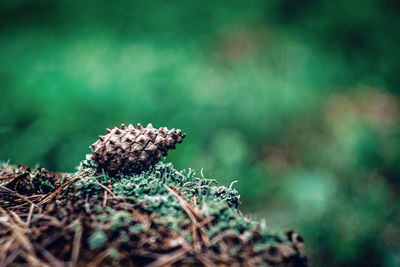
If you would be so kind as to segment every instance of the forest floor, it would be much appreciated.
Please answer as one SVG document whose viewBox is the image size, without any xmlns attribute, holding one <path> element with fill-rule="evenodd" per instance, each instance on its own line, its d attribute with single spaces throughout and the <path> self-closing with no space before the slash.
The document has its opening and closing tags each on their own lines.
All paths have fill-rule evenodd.
<svg viewBox="0 0 400 267">
<path fill-rule="evenodd" d="M 255 266 L 307 266 L 302 238 L 291 231 L 282 234 L 273 232 L 261 223 L 252 220 L 243 215 L 238 208 L 239 196 L 236 190 L 220 186 L 212 186 L 214 180 L 195 177 L 193 172 L 177 171 L 170 164 L 160 163 L 145 173 L 124 177 L 111 177 L 97 172 L 88 159 L 82 162 L 78 171 L 74 173 L 54 173 L 38 167 L 32 169 L 22 165 L 0 164 L 0 266 L 111 266 Z"/>
</svg>

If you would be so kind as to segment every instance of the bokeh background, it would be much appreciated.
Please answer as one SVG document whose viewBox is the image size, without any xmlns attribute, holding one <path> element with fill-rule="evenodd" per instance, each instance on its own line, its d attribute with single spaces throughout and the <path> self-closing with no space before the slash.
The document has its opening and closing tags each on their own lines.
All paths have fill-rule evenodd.
<svg viewBox="0 0 400 267">
<path fill-rule="evenodd" d="M 271 227 L 278 230 L 294 229 L 304 237 L 312 266 L 400 266 L 400 99 L 400 5 L 398 1 L 359 0 L 203 1 L 154 1 L 0 0 L 0 159 L 32 165 L 38 162 L 48 170 L 72 172 L 86 153 L 90 153 L 89 146 L 106 128 L 126 123 L 153 123 L 155 127 L 165 126 L 183 129 L 187 134 L 186 140 L 167 156 L 178 169 L 192 168 L 226 185 L 237 179 L 235 186 L 241 194 L 242 210 L 258 218 L 264 218 Z"/>
</svg>

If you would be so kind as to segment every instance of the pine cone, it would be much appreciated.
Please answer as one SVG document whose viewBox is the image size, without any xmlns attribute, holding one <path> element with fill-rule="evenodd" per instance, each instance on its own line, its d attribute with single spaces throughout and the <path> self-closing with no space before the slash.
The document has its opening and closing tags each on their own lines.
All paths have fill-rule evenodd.
<svg viewBox="0 0 400 267">
<path fill-rule="evenodd" d="M 139 123 L 136 129 L 131 124 L 128 126 L 122 124 L 120 129 L 116 127 L 111 130 L 107 129 L 107 134 L 103 136 L 99 136 L 99 139 L 92 145 L 93 149 L 92 159 L 96 162 L 98 166 L 105 170 L 108 174 L 124 173 L 122 174 L 139 173 L 146 170 L 160 160 L 161 156 L 166 156 L 169 149 L 174 149 L 176 144 L 181 142 L 185 136 L 180 129 L 174 129 L 168 130 L 165 126 L 158 129 L 153 128 L 152 124 L 148 124 L 145 128 Z"/>
</svg>

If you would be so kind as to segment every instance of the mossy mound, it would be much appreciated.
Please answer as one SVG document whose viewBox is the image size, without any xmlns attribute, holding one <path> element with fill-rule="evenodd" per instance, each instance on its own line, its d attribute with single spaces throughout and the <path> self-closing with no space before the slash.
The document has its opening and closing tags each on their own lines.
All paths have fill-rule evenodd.
<svg viewBox="0 0 400 267">
<path fill-rule="evenodd" d="M 123 175 L 111 177 L 104 173 L 100 173 L 91 159 L 82 161 L 76 173 L 63 175 L 45 172 L 40 178 L 53 186 L 52 192 L 34 191 L 30 196 L 24 195 L 23 186 L 15 187 L 15 180 L 23 174 L 28 183 L 31 178 L 30 169 L 3 164 L 0 170 L 1 186 L 1 206 L 0 243 L 9 245 L 0 249 L 0 263 L 13 264 L 27 263 L 37 265 L 59 265 L 70 263 L 77 265 L 178 266 L 306 266 L 302 240 L 297 234 L 290 232 L 284 234 L 273 232 L 262 223 L 249 219 L 239 211 L 239 194 L 235 189 L 216 185 L 214 180 L 196 177 L 194 171 L 176 171 L 170 163 L 160 162 L 142 174 Z"/>
<path fill-rule="evenodd" d="M 124 175 L 115 177 L 111 177 L 104 173 L 100 174 L 94 168 L 95 164 L 89 159 L 82 162 L 79 169 L 82 170 L 89 170 L 90 174 L 77 181 L 76 188 L 80 194 L 87 194 L 94 195 L 103 194 L 104 189 L 98 184 L 100 183 L 104 186 L 111 186 L 111 190 L 115 195 L 135 198 L 137 202 L 142 204 L 150 211 L 162 216 L 161 218 L 162 222 L 175 231 L 179 231 L 185 226 L 189 219 L 183 210 L 181 205 L 177 199 L 167 191 L 166 186 L 176 189 L 184 199 L 192 201 L 196 199 L 197 204 L 201 209 L 203 216 L 213 215 L 217 213 L 222 214 L 224 210 L 230 211 L 232 217 L 236 214 L 242 217 L 238 209 L 240 196 L 236 190 L 222 186 L 215 186 L 216 182 L 215 180 L 196 177 L 194 171 L 190 169 L 188 172 L 175 170 L 171 163 L 160 162 L 153 166 L 147 171 L 140 174 Z"/>
</svg>

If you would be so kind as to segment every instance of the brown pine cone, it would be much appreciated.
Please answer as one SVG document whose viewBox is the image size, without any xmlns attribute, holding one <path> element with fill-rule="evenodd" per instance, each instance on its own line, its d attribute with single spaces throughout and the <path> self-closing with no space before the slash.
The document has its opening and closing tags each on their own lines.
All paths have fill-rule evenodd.
<svg viewBox="0 0 400 267">
<path fill-rule="evenodd" d="M 146 170 L 160 160 L 161 156 L 166 156 L 169 149 L 174 149 L 177 143 L 181 143 L 185 135 L 180 129 L 174 129 L 168 130 L 165 126 L 155 130 L 150 122 L 145 129 L 139 122 L 137 128 L 134 128 L 131 123 L 129 126 L 122 124 L 120 128 L 107 129 L 107 134 L 103 136 L 99 136 L 98 140 L 92 144 L 93 150 L 92 158 L 97 164 L 101 168 L 110 174 L 123 173 L 121 174 L 139 173 Z"/>
</svg>

